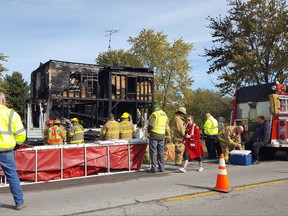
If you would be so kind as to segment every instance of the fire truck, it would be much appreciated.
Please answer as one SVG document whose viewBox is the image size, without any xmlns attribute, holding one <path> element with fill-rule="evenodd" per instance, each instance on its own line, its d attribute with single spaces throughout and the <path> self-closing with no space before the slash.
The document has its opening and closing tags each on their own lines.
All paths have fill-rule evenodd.
<svg viewBox="0 0 288 216">
<path fill-rule="evenodd" d="M 236 92 L 234 96 L 233 109 L 231 119 L 231 125 L 245 125 L 246 130 L 243 134 L 242 138 L 244 143 L 248 141 L 253 134 L 256 128 L 257 124 L 256 119 L 258 115 L 263 115 L 268 123 L 270 123 L 271 129 L 270 137 L 270 141 L 268 144 L 261 148 L 260 153 L 263 156 L 271 156 L 279 150 L 286 151 L 286 159 L 288 159 L 288 86 L 283 84 L 275 83 L 267 83 L 269 84 L 264 84 L 239 88 Z"/>
</svg>

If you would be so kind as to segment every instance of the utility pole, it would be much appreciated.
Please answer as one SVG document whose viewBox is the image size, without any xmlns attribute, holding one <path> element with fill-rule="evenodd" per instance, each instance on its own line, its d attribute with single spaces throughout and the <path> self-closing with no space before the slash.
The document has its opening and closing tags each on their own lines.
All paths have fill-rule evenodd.
<svg viewBox="0 0 288 216">
<path fill-rule="evenodd" d="M 108 34 L 104 36 L 107 37 L 109 36 L 109 40 L 108 51 L 111 51 L 111 35 L 118 32 L 119 30 L 120 32 L 120 29 L 116 30 L 111 29 L 113 30 L 107 30 L 105 31 L 109 33 Z"/>
</svg>

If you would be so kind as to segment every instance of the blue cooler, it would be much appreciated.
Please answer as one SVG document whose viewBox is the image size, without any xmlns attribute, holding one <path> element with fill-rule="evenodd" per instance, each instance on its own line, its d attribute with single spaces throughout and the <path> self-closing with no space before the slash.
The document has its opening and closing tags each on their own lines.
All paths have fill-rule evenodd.
<svg viewBox="0 0 288 216">
<path fill-rule="evenodd" d="M 230 154 L 229 159 L 232 164 L 239 165 L 251 165 L 252 163 L 252 158 L 251 151 L 249 150 L 234 150 L 230 152 Z"/>
</svg>

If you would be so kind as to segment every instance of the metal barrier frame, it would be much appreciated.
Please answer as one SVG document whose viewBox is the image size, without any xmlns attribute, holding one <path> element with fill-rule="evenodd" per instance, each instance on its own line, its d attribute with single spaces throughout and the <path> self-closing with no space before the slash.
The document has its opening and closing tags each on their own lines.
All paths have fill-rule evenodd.
<svg viewBox="0 0 288 216">
<path fill-rule="evenodd" d="M 148 144 L 147 140 L 135 139 L 133 140 L 126 141 L 128 140 L 117 140 L 106 142 L 108 141 L 99 141 L 95 143 L 75 144 L 70 144 L 58 146 L 37 146 L 30 148 L 20 149 L 16 151 L 35 151 L 34 166 L 35 177 L 35 181 L 24 182 L 20 180 L 21 185 L 27 184 L 31 184 L 47 182 L 61 181 L 65 180 L 76 179 L 91 177 L 100 176 L 108 174 L 127 173 L 136 171 L 131 170 L 131 157 L 130 153 L 131 145 L 144 144 Z M 60 179 L 55 180 L 43 181 L 38 181 L 38 151 L 43 149 L 60 149 Z M 84 148 L 84 176 L 75 177 L 69 178 L 63 178 L 63 160 L 64 162 L 63 153 L 63 149 L 67 148 Z M 106 168 L 107 166 L 106 172 L 101 172 L 89 175 L 87 173 L 87 147 L 91 146 L 95 147 L 100 146 L 106 146 Z M 128 163 L 128 167 L 127 171 L 120 170 L 122 171 L 111 172 L 110 155 L 110 146 L 119 146 L 119 145 L 123 146 L 127 146 L 127 150 L 128 152 L 127 157 Z M 0 187 L 8 187 L 10 183 L 8 183 L 5 175 L 0 175 Z"/>
</svg>

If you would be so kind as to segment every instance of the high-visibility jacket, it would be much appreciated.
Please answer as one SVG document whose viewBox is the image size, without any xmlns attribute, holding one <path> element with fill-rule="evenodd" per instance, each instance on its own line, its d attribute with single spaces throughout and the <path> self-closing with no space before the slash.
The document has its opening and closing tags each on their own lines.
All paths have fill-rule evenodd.
<svg viewBox="0 0 288 216">
<path fill-rule="evenodd" d="M 110 120 L 103 126 L 100 132 L 100 140 L 106 140 L 115 139 L 119 139 L 119 133 L 120 127 L 118 122 L 114 120 Z"/>
<path fill-rule="evenodd" d="M 218 121 L 212 116 L 211 116 L 205 121 L 204 126 L 204 134 L 209 135 L 217 135 L 218 133 Z"/>
<path fill-rule="evenodd" d="M 152 127 L 151 132 L 153 132 L 157 134 L 165 134 L 166 125 L 168 120 L 168 118 L 165 112 L 161 110 L 158 110 L 154 111 L 151 115 L 151 116 L 154 115 L 155 117 L 153 128 Z"/>
<path fill-rule="evenodd" d="M 71 128 L 69 134 L 71 138 L 70 143 L 73 144 L 77 144 L 84 143 L 84 130 L 82 126 L 83 125 L 78 124 L 74 124 Z"/>
<path fill-rule="evenodd" d="M 120 130 L 119 135 L 121 140 L 122 139 L 129 140 L 133 138 L 133 134 L 135 129 L 134 130 L 134 126 L 132 122 L 128 121 L 128 119 L 123 119 L 120 123 Z"/>
<path fill-rule="evenodd" d="M 11 109 L 10 109 L 3 105 L 0 105 L 0 152 L 8 151 L 13 150 L 16 145 L 16 143 L 18 144 L 22 144 L 26 139 L 26 131 L 22 123 L 21 118 L 18 113 Z"/>
<path fill-rule="evenodd" d="M 171 124 L 171 132 L 173 140 L 175 140 L 181 142 L 182 142 L 183 137 L 185 134 L 186 126 L 185 122 L 180 116 L 176 115 L 173 120 Z"/>
<path fill-rule="evenodd" d="M 63 140 L 65 137 L 65 133 L 61 127 L 57 125 L 52 125 L 54 126 L 50 127 L 48 131 L 49 131 L 48 136 L 48 141 L 49 145 L 61 145 L 63 144 Z"/>
</svg>

